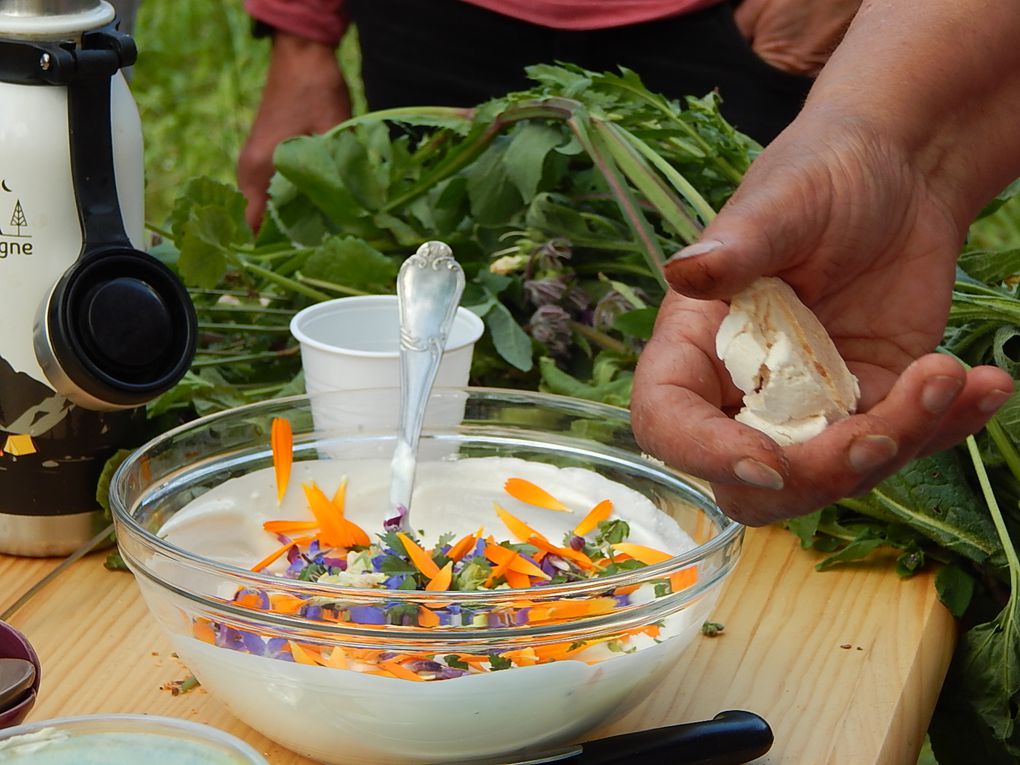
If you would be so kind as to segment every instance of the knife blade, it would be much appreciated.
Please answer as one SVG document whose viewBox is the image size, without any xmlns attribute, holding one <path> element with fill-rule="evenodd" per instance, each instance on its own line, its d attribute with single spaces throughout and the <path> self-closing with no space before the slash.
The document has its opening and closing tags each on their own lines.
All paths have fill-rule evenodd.
<svg viewBox="0 0 1020 765">
<path fill-rule="evenodd" d="M 636 761 L 666 765 L 740 765 L 754 760 L 768 752 L 774 740 L 773 732 L 765 719 L 751 712 L 742 710 L 728 710 L 719 713 L 712 719 L 617 735 L 559 749 L 537 752 L 521 752 L 500 757 L 445 763 L 441 765 L 538 765 L 555 762 L 565 765 L 625 765 Z"/>
</svg>

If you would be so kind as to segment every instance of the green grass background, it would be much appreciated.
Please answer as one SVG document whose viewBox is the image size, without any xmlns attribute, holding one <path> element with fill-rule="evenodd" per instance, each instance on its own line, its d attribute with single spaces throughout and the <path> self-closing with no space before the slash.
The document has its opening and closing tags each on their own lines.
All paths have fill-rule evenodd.
<svg viewBox="0 0 1020 765">
<path fill-rule="evenodd" d="M 257 109 L 269 54 L 269 41 L 252 39 L 251 23 L 238 0 L 142 0 L 134 32 L 140 54 L 132 76 L 132 90 L 140 110 L 145 140 L 146 203 L 147 221 L 162 228 L 180 191 L 191 178 L 203 175 L 228 183 L 235 182 L 235 163 Z M 1020 247 L 1020 199 L 1016 199 L 971 228 L 971 243 L 980 248 Z M 358 83 L 359 59 L 356 35 L 350 34 L 337 53 L 351 83 L 355 112 L 363 108 L 363 98 Z M 931 765 L 935 762 L 926 747 L 918 765 Z"/>
</svg>

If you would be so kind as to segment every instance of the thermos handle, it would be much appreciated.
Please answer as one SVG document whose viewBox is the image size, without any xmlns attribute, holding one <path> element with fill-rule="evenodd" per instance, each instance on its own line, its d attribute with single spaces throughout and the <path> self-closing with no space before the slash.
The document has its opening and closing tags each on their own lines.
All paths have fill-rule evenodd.
<svg viewBox="0 0 1020 765">
<path fill-rule="evenodd" d="M 45 374 L 56 390 L 83 407 L 100 410 L 139 407 L 173 386 L 187 372 L 195 351 L 197 328 L 196 314 L 187 292 L 174 273 L 158 260 L 133 247 L 125 231 L 115 180 L 111 108 L 111 80 L 120 68 L 135 62 L 134 42 L 111 25 L 83 34 L 80 47 L 73 52 L 73 68 L 66 62 L 67 49 L 54 50 L 48 70 L 49 82 L 67 85 L 71 172 L 83 237 L 79 258 L 57 283 L 47 302 L 41 307 L 34 337 L 36 355 Z"/>
</svg>

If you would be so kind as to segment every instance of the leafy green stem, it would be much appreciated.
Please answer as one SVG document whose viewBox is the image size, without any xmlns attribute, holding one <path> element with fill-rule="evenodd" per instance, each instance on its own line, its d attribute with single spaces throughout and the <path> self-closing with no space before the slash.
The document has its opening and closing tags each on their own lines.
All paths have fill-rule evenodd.
<svg viewBox="0 0 1020 765">
<path fill-rule="evenodd" d="M 240 259 L 240 264 L 244 269 L 286 289 L 296 292 L 319 302 L 331 299 L 331 295 L 312 288 L 296 280 L 281 275 L 275 272 L 252 263 L 244 259 Z"/>
<path fill-rule="evenodd" d="M 577 321 L 571 321 L 570 325 L 572 329 L 580 335 L 603 348 L 614 352 L 624 356 L 633 356 L 631 350 L 622 342 L 595 328 Z"/>
<path fill-rule="evenodd" d="M 605 149 L 598 135 L 589 132 L 588 127 L 590 123 L 586 113 L 579 109 L 570 118 L 567 123 L 573 133 L 601 173 L 631 229 L 643 246 L 643 254 L 657 280 L 664 291 L 668 289 L 662 270 L 665 258 L 654 231 L 640 210 L 636 201 L 616 165 Z"/>
</svg>

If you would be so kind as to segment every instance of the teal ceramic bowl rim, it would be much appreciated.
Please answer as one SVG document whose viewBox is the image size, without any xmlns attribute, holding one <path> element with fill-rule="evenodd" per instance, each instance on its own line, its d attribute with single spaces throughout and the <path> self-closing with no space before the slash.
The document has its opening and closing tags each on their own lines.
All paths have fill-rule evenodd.
<svg viewBox="0 0 1020 765">
<path fill-rule="evenodd" d="M 35 733 L 48 729 L 65 730 L 69 733 L 132 733 L 171 736 L 185 735 L 194 740 L 215 745 L 225 753 L 241 756 L 245 765 L 268 765 L 266 759 L 248 744 L 235 736 L 211 725 L 168 716 L 126 713 L 122 714 L 101 714 L 68 716 L 35 721 L 0 730 L 0 752 L 5 743 L 17 736 Z"/>
</svg>

